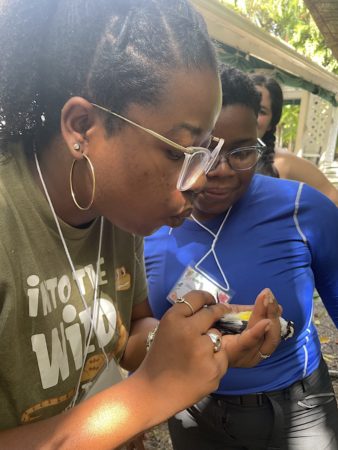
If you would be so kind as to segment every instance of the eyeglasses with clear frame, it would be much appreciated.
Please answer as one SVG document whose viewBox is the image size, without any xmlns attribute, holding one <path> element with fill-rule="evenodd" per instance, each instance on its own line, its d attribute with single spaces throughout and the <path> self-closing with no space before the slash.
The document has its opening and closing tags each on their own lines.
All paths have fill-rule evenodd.
<svg viewBox="0 0 338 450">
<path fill-rule="evenodd" d="M 212 145 L 214 146 L 213 151 L 205 147 L 193 147 L 195 146 L 184 147 L 150 129 L 144 127 L 123 116 L 95 103 L 90 103 L 95 107 L 120 119 L 128 123 L 149 134 L 183 153 L 185 158 L 184 159 L 178 179 L 177 184 L 177 190 L 184 191 L 191 189 L 198 179 L 203 173 L 207 173 L 216 161 L 224 143 L 224 139 L 220 139 L 212 136 L 208 146 Z"/>
<path fill-rule="evenodd" d="M 220 153 L 217 157 L 209 167 L 207 173 L 213 170 L 215 170 L 218 165 L 223 162 L 226 162 L 232 170 L 237 171 L 245 171 L 254 168 L 257 164 L 266 146 L 263 141 L 257 138 L 257 144 L 252 146 L 248 146 L 236 148 L 227 153 Z"/>
</svg>

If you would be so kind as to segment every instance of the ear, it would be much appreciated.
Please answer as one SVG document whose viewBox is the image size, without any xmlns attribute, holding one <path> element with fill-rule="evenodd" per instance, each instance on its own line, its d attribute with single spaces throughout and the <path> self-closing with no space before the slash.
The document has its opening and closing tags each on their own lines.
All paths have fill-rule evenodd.
<svg viewBox="0 0 338 450">
<path fill-rule="evenodd" d="M 90 132 L 97 124 L 98 117 L 94 112 L 94 108 L 90 102 L 81 97 L 71 97 L 65 104 L 62 109 L 61 116 L 61 131 L 64 139 L 73 158 L 80 159 L 88 146 Z M 78 150 L 74 146 L 75 144 L 79 144 L 80 148 Z"/>
</svg>

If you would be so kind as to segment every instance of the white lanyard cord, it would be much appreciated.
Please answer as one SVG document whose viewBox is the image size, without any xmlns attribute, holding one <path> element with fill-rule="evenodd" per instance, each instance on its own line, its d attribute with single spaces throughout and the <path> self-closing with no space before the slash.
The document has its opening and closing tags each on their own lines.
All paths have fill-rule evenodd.
<svg viewBox="0 0 338 450">
<path fill-rule="evenodd" d="M 34 149 L 34 154 L 36 166 L 39 176 L 41 182 L 54 219 L 61 240 L 76 283 L 85 309 L 90 318 L 90 328 L 86 342 L 86 346 L 84 352 L 81 370 L 75 394 L 69 407 L 73 407 L 78 397 L 81 380 L 87 356 L 91 338 L 94 330 L 100 347 L 105 357 L 106 365 L 108 365 L 109 360 L 103 345 L 101 346 L 99 337 L 95 330 L 96 330 L 93 317 L 96 313 L 97 321 L 99 316 L 98 312 L 99 306 L 97 300 L 100 261 L 101 255 L 102 242 L 104 219 L 101 215 L 98 253 L 94 285 L 94 289 L 92 313 L 90 313 L 89 308 L 82 292 L 81 286 L 72 260 L 57 217 L 42 174 L 36 152 Z"/>
<path fill-rule="evenodd" d="M 200 267 L 203 261 L 211 254 L 212 254 L 214 258 L 218 268 L 222 276 L 223 280 L 225 284 L 225 291 L 229 291 L 230 287 L 227 279 L 222 268 L 216 253 L 215 248 L 217 242 L 220 234 L 233 206 L 231 206 L 228 210 L 219 227 L 216 234 L 215 233 L 198 220 L 191 213 L 191 218 L 201 227 L 214 237 L 210 248 L 200 260 L 195 264 L 195 268 L 202 272 L 209 280 L 214 282 L 209 275 L 205 273 Z"/>
</svg>

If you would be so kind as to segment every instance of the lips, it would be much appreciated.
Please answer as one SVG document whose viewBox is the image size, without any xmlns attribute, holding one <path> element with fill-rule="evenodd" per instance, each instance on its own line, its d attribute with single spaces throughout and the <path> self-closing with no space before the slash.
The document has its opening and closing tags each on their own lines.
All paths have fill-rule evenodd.
<svg viewBox="0 0 338 450">
<path fill-rule="evenodd" d="M 237 189 L 232 187 L 221 188 L 223 189 L 217 188 L 209 188 L 205 190 L 198 194 L 197 199 L 197 203 L 202 202 L 209 205 L 214 204 L 227 204 L 228 202 L 233 200 L 234 196 L 236 196 Z"/>
<path fill-rule="evenodd" d="M 222 188 L 209 188 L 202 191 L 199 195 L 205 197 L 210 197 L 214 198 L 227 197 L 232 194 L 237 190 L 235 187 L 224 187 Z"/>
</svg>

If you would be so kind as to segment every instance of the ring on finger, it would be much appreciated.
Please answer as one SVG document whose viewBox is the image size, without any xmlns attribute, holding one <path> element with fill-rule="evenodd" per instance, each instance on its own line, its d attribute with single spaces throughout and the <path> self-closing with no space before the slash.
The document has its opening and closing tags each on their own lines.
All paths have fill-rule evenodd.
<svg viewBox="0 0 338 450">
<path fill-rule="evenodd" d="M 178 297 L 175 303 L 179 303 L 183 304 L 183 303 L 187 305 L 190 309 L 192 314 L 190 315 L 194 315 L 195 312 L 191 304 L 183 297 Z"/>
<path fill-rule="evenodd" d="M 214 353 L 218 352 L 221 350 L 222 342 L 221 337 L 217 334 L 210 332 L 208 333 L 206 333 L 210 338 L 213 344 L 213 349 Z"/>
<path fill-rule="evenodd" d="M 271 354 L 266 354 L 262 353 L 259 351 L 258 350 L 258 354 L 260 358 L 264 360 L 270 358 Z"/>
</svg>

